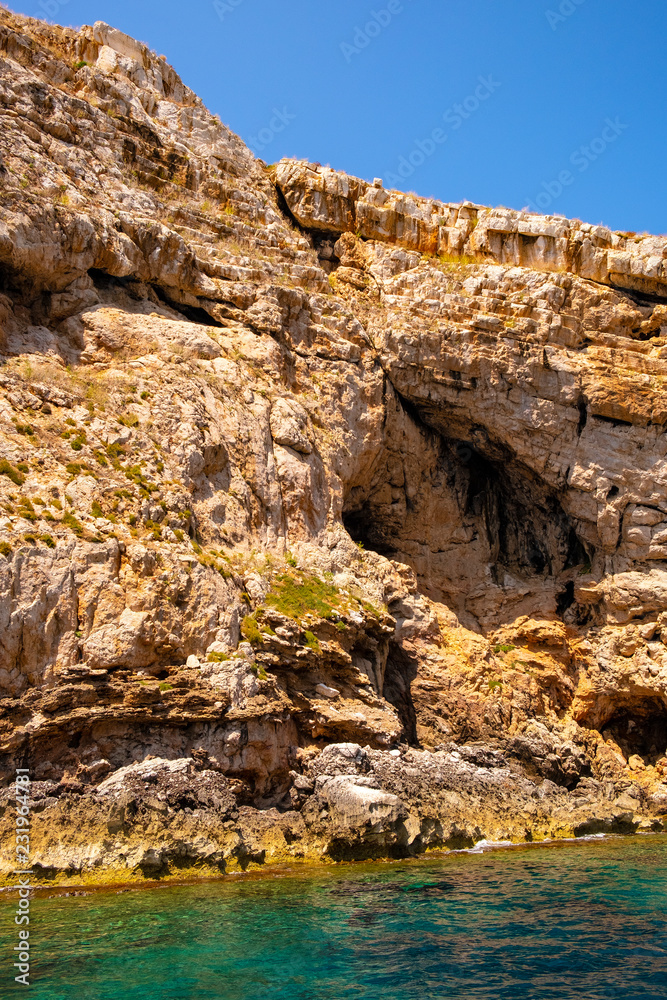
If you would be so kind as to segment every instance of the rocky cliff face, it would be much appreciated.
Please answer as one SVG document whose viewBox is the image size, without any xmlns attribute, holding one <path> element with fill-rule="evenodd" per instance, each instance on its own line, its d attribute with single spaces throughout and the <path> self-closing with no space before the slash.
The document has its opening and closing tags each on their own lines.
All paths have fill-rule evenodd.
<svg viewBox="0 0 667 1000">
<path fill-rule="evenodd" d="M 262 163 L 185 87 L 163 58 L 103 23 L 74 32 L 1 12 L 0 279 L 0 767 L 7 787 L 17 765 L 32 768 L 34 784 L 33 862 L 45 876 L 213 871 L 284 858 L 386 856 L 488 839 L 527 839 L 610 830 L 662 829 L 667 806 L 667 436 L 667 238 L 622 234 L 564 219 L 420 199 L 304 162 Z M 10 871 L 11 797 L 3 792 L 4 867 Z"/>
</svg>

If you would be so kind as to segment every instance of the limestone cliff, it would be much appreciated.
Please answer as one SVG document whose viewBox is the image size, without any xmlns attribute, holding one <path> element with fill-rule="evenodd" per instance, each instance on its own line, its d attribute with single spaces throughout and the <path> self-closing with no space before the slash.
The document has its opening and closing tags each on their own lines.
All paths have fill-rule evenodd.
<svg viewBox="0 0 667 1000">
<path fill-rule="evenodd" d="M 4 868 L 11 871 L 12 781 L 15 766 L 30 766 L 34 784 L 33 863 L 45 877 L 222 870 L 280 858 L 385 856 L 488 839 L 527 839 L 592 832 L 662 829 L 667 807 L 667 435 L 667 238 L 616 232 L 566 219 L 417 198 L 304 162 L 261 163 L 183 84 L 163 57 L 101 22 L 74 32 L 0 11 L 0 593 L 0 753 Z"/>
</svg>

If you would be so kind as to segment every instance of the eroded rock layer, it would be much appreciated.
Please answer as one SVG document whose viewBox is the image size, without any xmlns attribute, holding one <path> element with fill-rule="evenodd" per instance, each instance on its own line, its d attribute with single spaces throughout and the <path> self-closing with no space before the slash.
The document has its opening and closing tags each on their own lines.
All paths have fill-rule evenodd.
<svg viewBox="0 0 667 1000">
<path fill-rule="evenodd" d="M 667 436 L 667 238 L 608 231 L 565 219 L 416 198 L 303 162 L 262 163 L 185 87 L 164 58 L 101 22 L 74 32 L 0 11 L 0 616 L 0 750 L 3 865 L 10 872 L 14 767 L 30 767 L 33 777 L 33 865 L 45 878 L 120 877 L 221 870 L 290 858 L 392 857 L 484 839 L 526 839 L 662 829 L 667 807 Z"/>
</svg>

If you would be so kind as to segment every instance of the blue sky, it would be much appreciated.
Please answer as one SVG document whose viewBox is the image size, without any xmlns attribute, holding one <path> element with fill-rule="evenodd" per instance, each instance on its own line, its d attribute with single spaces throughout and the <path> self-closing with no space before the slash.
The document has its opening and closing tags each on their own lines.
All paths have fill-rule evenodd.
<svg viewBox="0 0 667 1000">
<path fill-rule="evenodd" d="M 468 199 L 476 203 L 545 210 L 620 229 L 667 233 L 666 163 L 667 159 L 667 3 L 663 0 L 429 0 L 194 0 L 187 4 L 173 0 L 33 0 L 9 5 L 19 12 L 73 26 L 102 19 L 140 39 L 168 59 L 191 88 L 268 163 L 286 155 L 304 157 L 368 179 L 381 175 L 386 184 L 448 201 Z"/>
</svg>

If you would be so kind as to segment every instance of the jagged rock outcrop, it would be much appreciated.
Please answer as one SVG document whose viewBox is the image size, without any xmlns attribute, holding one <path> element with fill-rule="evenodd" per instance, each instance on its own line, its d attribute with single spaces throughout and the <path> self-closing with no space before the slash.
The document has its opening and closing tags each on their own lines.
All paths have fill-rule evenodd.
<svg viewBox="0 0 667 1000">
<path fill-rule="evenodd" d="M 667 339 L 667 241 L 549 217 L 420 199 L 296 160 L 265 166 L 181 82 L 163 58 L 107 25 L 63 30 L 1 10 L 0 15 L 0 353 L 0 770 L 7 785 L 16 766 L 30 766 L 35 780 L 34 862 L 47 877 L 221 869 L 280 858 L 383 856 L 487 839 L 523 838 L 662 828 L 667 806 L 667 493 L 664 391 Z M 9 844 L 12 796 L 5 789 L 0 806 Z"/>
<path fill-rule="evenodd" d="M 276 181 L 295 220 L 304 228 L 331 233 L 355 233 L 361 238 L 434 255 L 472 255 L 491 262 L 559 273 L 566 272 L 623 290 L 663 296 L 667 296 L 667 237 L 647 234 L 623 233 L 559 216 L 541 216 L 531 212 L 481 206 L 469 202 L 451 204 L 383 188 L 381 181 L 368 182 L 304 161 L 283 160 L 276 166 Z"/>
</svg>

